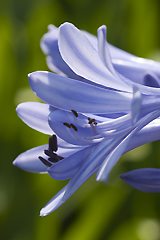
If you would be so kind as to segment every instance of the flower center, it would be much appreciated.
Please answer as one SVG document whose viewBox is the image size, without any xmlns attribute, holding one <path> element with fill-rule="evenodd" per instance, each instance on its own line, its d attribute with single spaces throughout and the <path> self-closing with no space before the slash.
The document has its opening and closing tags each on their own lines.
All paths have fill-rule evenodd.
<svg viewBox="0 0 160 240">
<path fill-rule="evenodd" d="M 48 144 L 49 146 L 47 150 L 44 150 L 45 155 L 49 158 L 47 159 L 46 159 L 41 156 L 38 157 L 41 162 L 48 167 L 50 167 L 54 164 L 52 163 L 55 163 L 65 158 L 63 158 L 63 157 L 56 154 L 55 152 L 58 150 L 57 139 L 56 135 L 52 135 L 49 139 Z"/>
</svg>

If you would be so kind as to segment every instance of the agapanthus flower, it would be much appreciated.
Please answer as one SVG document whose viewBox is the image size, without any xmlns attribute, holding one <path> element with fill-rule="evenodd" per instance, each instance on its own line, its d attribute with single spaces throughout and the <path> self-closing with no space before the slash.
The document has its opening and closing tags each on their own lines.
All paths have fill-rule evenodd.
<svg viewBox="0 0 160 240">
<path fill-rule="evenodd" d="M 29 74 L 29 80 L 31 88 L 44 103 L 32 102 L 21 103 L 17 108 L 18 116 L 28 125 L 32 128 L 50 136 L 47 144 L 27 151 L 19 155 L 14 162 L 15 165 L 29 172 L 44 173 L 48 173 L 53 179 L 62 180 L 70 179 L 68 184 L 53 197 L 41 211 L 40 215 L 43 216 L 47 215 L 56 209 L 66 201 L 92 174 L 97 173 L 97 180 L 102 181 L 107 181 L 110 172 L 119 159 L 124 153 L 144 144 L 160 139 L 160 92 L 159 88 L 160 80 L 160 64 L 154 61 L 140 58 L 132 55 L 109 44 L 106 40 L 106 27 L 102 26 L 98 29 L 98 33 L 97 37 L 78 29 L 73 25 L 69 23 L 64 23 L 58 28 L 49 25 L 49 30 L 42 39 L 41 44 L 42 49 L 46 55 L 48 66 L 52 72 L 42 71 L 33 72 Z"/>
</svg>

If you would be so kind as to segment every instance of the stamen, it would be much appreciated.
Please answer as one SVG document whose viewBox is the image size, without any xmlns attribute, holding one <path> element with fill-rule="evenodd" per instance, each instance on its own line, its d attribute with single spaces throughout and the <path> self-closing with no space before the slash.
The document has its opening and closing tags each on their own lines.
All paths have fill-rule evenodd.
<svg viewBox="0 0 160 240">
<path fill-rule="evenodd" d="M 72 128 L 76 131 L 78 131 L 77 127 L 73 124 L 71 122 L 70 127 Z"/>
<path fill-rule="evenodd" d="M 56 154 L 55 155 L 54 157 L 49 157 L 48 160 L 49 161 L 53 163 L 55 163 L 63 159 L 64 159 L 64 158 Z"/>
<path fill-rule="evenodd" d="M 57 162 L 63 159 L 64 159 L 64 158 L 58 155 L 57 155 L 53 158 L 49 158 L 47 159 L 53 163 Z"/>
<path fill-rule="evenodd" d="M 52 158 L 55 158 L 53 157 L 57 156 L 57 154 L 48 150 L 44 150 L 44 153 L 48 156 Z"/>
<path fill-rule="evenodd" d="M 52 164 L 42 157 L 40 156 L 38 157 L 41 162 L 45 165 L 49 167 L 53 166 L 52 165 Z"/>
<path fill-rule="evenodd" d="M 78 131 L 77 127 L 73 124 L 72 123 L 70 124 L 66 122 L 64 122 L 63 125 L 69 128 L 71 128 L 75 130 L 76 131 Z"/>
<path fill-rule="evenodd" d="M 97 124 L 96 120 L 89 117 L 88 118 L 88 124 L 93 125 L 97 125 Z"/>
<path fill-rule="evenodd" d="M 63 125 L 69 128 L 71 128 L 71 125 L 69 123 L 65 122 L 64 121 Z"/>
<path fill-rule="evenodd" d="M 75 117 L 78 117 L 78 113 L 74 110 L 71 110 Z"/>
<path fill-rule="evenodd" d="M 57 139 L 56 135 L 52 135 L 49 139 L 49 150 L 51 151 L 55 151 L 55 153 L 58 149 L 57 143 Z"/>
<path fill-rule="evenodd" d="M 53 163 L 57 162 L 63 159 L 63 157 L 59 156 L 55 153 L 54 152 L 58 150 L 57 142 L 57 138 L 56 135 L 53 135 L 53 136 L 49 138 L 49 145 L 48 149 L 44 150 L 45 155 L 49 158 L 47 159 L 46 159 L 40 156 L 38 157 L 41 162 L 48 167 L 51 167 Z"/>
</svg>

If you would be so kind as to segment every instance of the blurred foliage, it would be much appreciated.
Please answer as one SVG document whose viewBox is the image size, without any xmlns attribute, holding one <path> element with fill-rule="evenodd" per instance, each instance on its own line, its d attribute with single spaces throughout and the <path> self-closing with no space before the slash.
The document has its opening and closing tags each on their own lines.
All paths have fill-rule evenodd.
<svg viewBox="0 0 160 240">
<path fill-rule="evenodd" d="M 59 209 L 46 218 L 40 218 L 38 211 L 66 182 L 56 181 L 45 175 L 37 175 L 26 173 L 12 166 L 13 159 L 20 153 L 30 148 L 43 144 L 47 141 L 47 137 L 29 128 L 18 119 L 15 110 L 17 103 L 29 100 L 35 100 L 35 97 L 29 88 L 27 77 L 28 73 L 35 70 L 47 70 L 45 59 L 40 49 L 39 44 L 40 39 L 47 30 L 47 25 L 51 23 L 57 26 L 66 21 L 70 21 L 80 28 L 85 29 L 95 34 L 97 27 L 103 24 L 108 25 L 108 37 L 110 42 L 126 50 L 144 57 L 159 58 L 158 48 L 160 40 L 159 27 L 160 17 L 158 0 L 123 0 L 119 1 L 113 0 L 32 0 L 1 0 L 0 5 L 0 102 L 1 106 L 0 143 L 1 160 L 0 165 L 0 238 L 4 240 L 103 240 L 160 240 L 160 209 L 159 205 L 160 195 L 142 193 L 132 189 L 120 181 L 118 177 L 121 172 L 140 167 L 160 167 L 159 157 L 160 153 L 159 142 L 152 144 L 126 154 L 112 172 L 110 182 L 106 184 L 96 183 L 94 176 L 84 184 L 72 198 Z"/>
</svg>

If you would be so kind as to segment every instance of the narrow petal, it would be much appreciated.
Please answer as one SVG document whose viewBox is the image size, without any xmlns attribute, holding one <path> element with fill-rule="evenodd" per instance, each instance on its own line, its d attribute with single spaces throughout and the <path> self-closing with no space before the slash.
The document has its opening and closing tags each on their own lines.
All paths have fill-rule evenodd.
<svg viewBox="0 0 160 240">
<path fill-rule="evenodd" d="M 86 37 L 84 33 L 79 30 L 73 25 L 69 23 L 64 23 L 64 24 L 60 26 L 60 30 L 59 41 L 58 43 L 60 52 L 64 60 L 76 74 L 87 79 L 99 84 L 112 88 L 119 90 L 126 91 L 130 91 L 131 89 L 130 87 L 119 78 L 115 78 L 102 62 L 98 54 L 98 53 Z"/>
<path fill-rule="evenodd" d="M 160 192 L 160 169 L 150 168 L 144 168 L 142 169 L 138 169 L 130 171 L 125 173 L 120 176 L 126 183 L 139 190 L 145 192 Z"/>
<path fill-rule="evenodd" d="M 129 150 L 135 149 L 135 148 L 148 143 L 160 140 L 160 120 L 159 118 L 154 120 L 153 121 L 143 128 L 132 137 L 132 141 L 130 141 L 129 145 L 127 147 L 126 151 L 131 151 Z"/>
<path fill-rule="evenodd" d="M 106 30 L 106 26 L 104 25 L 99 28 L 98 29 L 98 49 L 99 55 L 101 59 L 110 72 L 116 77 L 116 76 L 118 77 L 113 67 L 109 49 L 108 44 L 106 39 L 107 37 Z"/>
<path fill-rule="evenodd" d="M 134 125 L 138 119 L 138 118 L 140 114 L 141 107 L 142 101 L 142 97 L 140 92 L 138 88 L 136 87 L 134 87 L 133 90 L 133 98 L 131 106 L 131 109 L 132 121 Z"/>
<path fill-rule="evenodd" d="M 25 152 L 21 154 L 14 160 L 13 165 L 22 169 L 23 170 L 30 172 L 38 173 L 42 173 L 47 172 L 47 168 L 38 158 L 38 156 L 43 156 L 45 159 L 44 150 L 47 149 L 47 145 L 41 145 L 43 146 L 36 147 Z"/>
<path fill-rule="evenodd" d="M 40 216 L 46 216 L 55 210 L 59 207 L 64 203 L 63 198 L 65 192 L 67 188 L 67 185 L 62 189 L 47 203 L 45 207 L 41 209 L 40 214 Z"/>
<path fill-rule="evenodd" d="M 89 113 L 107 113 L 124 112 L 129 111 L 131 102 L 132 94 L 125 93 L 102 88 L 91 85 L 80 81 L 76 81 L 67 77 L 59 76 L 53 73 L 45 72 L 34 72 L 29 74 L 29 78 L 31 87 L 34 92 L 44 101 L 51 105 L 64 110 L 69 110 L 73 109 L 80 112 Z"/>
<path fill-rule="evenodd" d="M 94 148 L 90 153 L 89 157 L 87 160 L 77 172 L 75 175 L 70 181 L 68 185 L 67 189 L 63 197 L 63 200 L 66 201 L 82 184 L 95 172 L 102 162 L 106 154 L 108 154 L 110 150 L 111 150 L 115 143 L 115 141 L 109 141 L 105 140 L 100 143 L 96 144 Z"/>
<path fill-rule="evenodd" d="M 52 178 L 59 180 L 64 180 L 72 178 L 85 161 L 87 161 L 87 159 L 92 150 L 93 150 L 94 146 L 90 147 L 87 147 L 82 149 L 82 148 L 78 150 L 74 153 L 64 159 L 65 160 L 60 161 L 51 167 L 50 168 L 48 171 L 48 172 Z"/>
<path fill-rule="evenodd" d="M 119 144 L 116 145 L 114 149 L 107 157 L 104 161 L 101 168 L 100 169 L 97 176 L 97 181 L 106 181 L 111 170 L 115 165 L 124 152 L 126 152 L 127 147 L 129 144 L 129 142 L 133 136 L 143 128 L 143 127 L 156 118 L 159 117 L 160 113 L 160 111 L 156 111 L 147 115 L 138 121 L 135 126 L 128 134 L 126 133 L 127 136 L 122 136 L 119 140 Z"/>
<path fill-rule="evenodd" d="M 97 181 L 106 181 L 107 178 L 111 170 L 115 165 L 121 156 L 122 156 L 126 149 L 130 138 L 129 139 L 129 135 L 128 137 L 124 138 L 124 141 L 123 138 L 120 138 L 121 140 L 120 144 L 117 145 L 117 147 L 115 143 L 115 148 L 111 152 L 104 161 L 97 175 Z"/>
<path fill-rule="evenodd" d="M 22 120 L 24 122 L 30 127 L 45 134 L 49 134 L 49 135 L 53 134 L 53 132 L 48 123 L 48 116 L 50 112 L 49 107 L 49 105 L 41 103 L 35 102 L 26 102 L 18 105 L 16 110 L 18 115 Z"/>
</svg>

